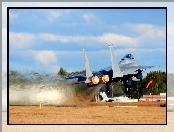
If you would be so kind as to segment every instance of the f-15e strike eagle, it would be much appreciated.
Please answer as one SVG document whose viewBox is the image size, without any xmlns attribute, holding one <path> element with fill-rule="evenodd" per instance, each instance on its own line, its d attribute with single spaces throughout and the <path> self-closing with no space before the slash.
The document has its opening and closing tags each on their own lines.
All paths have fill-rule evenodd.
<svg viewBox="0 0 174 132">
<path fill-rule="evenodd" d="M 91 87 L 104 83 L 106 84 L 106 91 L 109 96 L 110 93 L 110 89 L 111 83 L 121 81 L 124 87 L 124 90 L 122 90 L 126 93 L 129 93 L 131 87 L 132 81 L 140 81 L 146 77 L 147 75 L 147 73 L 143 71 L 147 69 L 148 68 L 157 67 L 159 66 L 140 66 L 136 60 L 134 58 L 132 54 L 127 54 L 123 57 L 119 63 L 117 63 L 114 53 L 113 48 L 113 44 L 111 44 L 110 46 L 109 44 L 111 59 L 111 64 L 113 65 L 95 72 L 92 72 L 89 63 L 88 58 L 84 49 L 83 50 L 85 61 L 86 74 L 82 74 L 66 77 L 66 79 L 72 79 L 77 78 L 77 83 L 83 82 L 87 84 L 88 87 Z"/>
</svg>

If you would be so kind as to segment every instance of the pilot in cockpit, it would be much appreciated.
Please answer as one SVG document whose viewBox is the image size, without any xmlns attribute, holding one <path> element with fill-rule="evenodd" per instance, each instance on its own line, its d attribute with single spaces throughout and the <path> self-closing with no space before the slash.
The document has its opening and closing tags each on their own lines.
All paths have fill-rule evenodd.
<svg viewBox="0 0 174 132">
<path fill-rule="evenodd" d="M 128 58 L 133 59 L 133 55 L 131 54 L 126 54 L 125 57 L 122 58 Z"/>
</svg>

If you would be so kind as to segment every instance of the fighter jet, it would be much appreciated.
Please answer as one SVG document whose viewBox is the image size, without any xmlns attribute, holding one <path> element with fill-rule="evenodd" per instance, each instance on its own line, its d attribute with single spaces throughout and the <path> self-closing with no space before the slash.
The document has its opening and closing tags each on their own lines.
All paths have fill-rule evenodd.
<svg viewBox="0 0 174 132">
<path fill-rule="evenodd" d="M 88 87 L 92 87 L 98 85 L 102 83 L 105 83 L 106 85 L 106 90 L 108 96 L 110 93 L 110 89 L 111 83 L 120 81 L 121 82 L 122 82 L 124 89 L 123 91 L 126 93 L 129 93 L 131 87 L 132 81 L 140 81 L 146 77 L 147 76 L 147 72 L 143 71 L 149 68 L 155 67 L 159 67 L 157 66 L 140 66 L 133 56 L 132 54 L 127 54 L 123 57 L 119 63 L 118 64 L 113 50 L 113 44 L 112 44 L 110 45 L 109 46 L 110 50 L 111 62 L 112 65 L 106 68 L 102 69 L 98 71 L 93 71 L 92 73 L 90 66 L 87 55 L 84 49 L 83 50 L 85 61 L 86 74 L 81 74 L 73 76 L 66 77 L 66 79 L 72 79 L 76 78 L 77 80 L 75 81 L 79 82 L 83 82 L 86 83 Z"/>
</svg>

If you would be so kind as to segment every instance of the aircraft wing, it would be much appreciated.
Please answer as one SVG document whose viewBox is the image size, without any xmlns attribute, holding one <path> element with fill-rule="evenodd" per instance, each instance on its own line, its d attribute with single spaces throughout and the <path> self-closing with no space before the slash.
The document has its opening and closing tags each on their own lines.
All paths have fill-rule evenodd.
<svg viewBox="0 0 174 132">
<path fill-rule="evenodd" d="M 124 66 L 126 67 L 122 66 L 121 71 L 123 71 L 125 75 L 126 74 L 136 74 L 134 73 L 139 71 L 137 70 L 141 70 L 141 71 L 152 68 L 153 67 L 159 67 L 157 66 Z"/>
<path fill-rule="evenodd" d="M 78 82 L 85 82 L 86 83 L 87 76 L 85 75 L 87 74 L 79 74 L 75 75 L 67 76 L 65 79 L 69 80 L 67 79 L 71 80 L 75 80 L 78 84 Z M 105 73 L 109 71 L 106 70 L 104 69 L 100 71 L 94 71 L 92 72 L 92 76 L 89 76 L 88 79 L 91 78 L 92 78 L 93 75 L 101 75 L 101 76 L 105 74 Z M 110 70 L 109 72 L 111 72 Z"/>
<path fill-rule="evenodd" d="M 86 75 L 84 74 L 77 74 L 79 75 L 69 76 L 64 79 L 69 79 L 73 80 L 76 79 L 76 82 L 85 82 L 86 78 Z"/>
</svg>

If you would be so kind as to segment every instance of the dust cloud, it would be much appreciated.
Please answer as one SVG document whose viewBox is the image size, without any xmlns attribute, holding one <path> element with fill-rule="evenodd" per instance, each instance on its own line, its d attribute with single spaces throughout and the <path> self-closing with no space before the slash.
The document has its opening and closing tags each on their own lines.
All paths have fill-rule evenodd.
<svg viewBox="0 0 174 132">
<path fill-rule="evenodd" d="M 39 105 L 40 103 L 40 102 L 44 105 L 60 105 L 64 103 L 73 97 L 74 93 L 74 90 L 68 87 L 58 86 L 49 86 L 42 84 L 33 84 L 29 85 L 25 85 L 23 89 L 20 88 L 20 86 L 11 86 L 9 92 L 9 104 L 12 105 Z"/>
<path fill-rule="evenodd" d="M 10 71 L 9 80 L 9 105 L 40 105 L 40 101 L 43 105 L 85 105 L 90 102 L 95 100 L 94 96 L 98 93 L 102 86 L 103 85 L 89 88 L 84 83 L 80 84 L 72 84 L 68 83 L 63 79 L 57 76 L 58 75 L 48 74 L 28 73 L 22 74 L 18 72 L 15 72 L 11 73 Z M 5 73 L 2 78 L 3 82 L 2 89 L 2 111 L 6 111 L 7 109 L 7 74 Z"/>
</svg>

